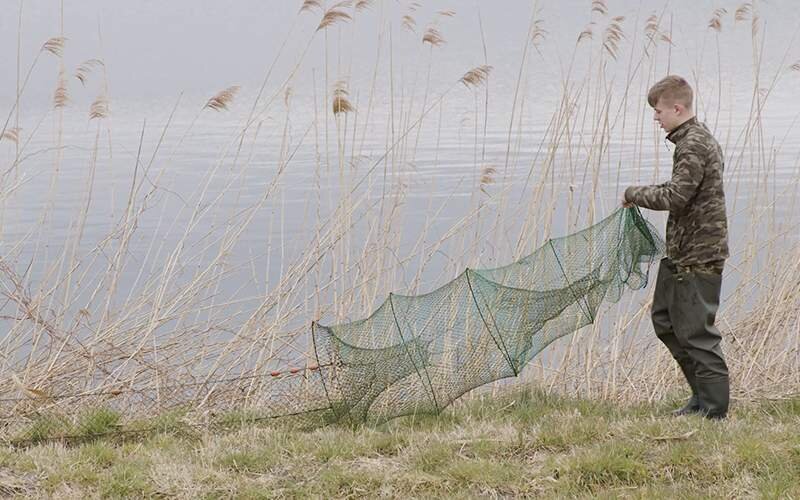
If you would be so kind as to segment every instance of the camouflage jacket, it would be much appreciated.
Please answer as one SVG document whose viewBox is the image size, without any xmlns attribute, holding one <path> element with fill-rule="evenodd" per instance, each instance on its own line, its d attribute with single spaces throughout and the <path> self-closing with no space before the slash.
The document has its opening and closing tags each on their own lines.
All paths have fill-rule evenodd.
<svg viewBox="0 0 800 500">
<path fill-rule="evenodd" d="M 673 157 L 673 168 L 671 180 L 662 184 L 649 186 L 631 186 L 625 192 L 625 200 L 648 209 L 669 211 L 666 233 L 667 255 L 677 266 L 702 268 L 711 265 L 719 270 L 729 254 L 727 236 L 727 221 L 723 182 L 724 157 L 720 146 L 706 126 L 692 118 L 672 131 L 666 138 L 676 145 Z"/>
</svg>

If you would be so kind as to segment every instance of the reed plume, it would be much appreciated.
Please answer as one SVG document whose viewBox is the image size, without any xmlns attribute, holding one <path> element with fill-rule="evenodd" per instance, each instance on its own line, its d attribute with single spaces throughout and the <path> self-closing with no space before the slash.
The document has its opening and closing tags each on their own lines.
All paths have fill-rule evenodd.
<svg viewBox="0 0 800 500">
<path fill-rule="evenodd" d="M 352 1 L 344 1 L 336 4 L 327 11 L 326 12 L 316 30 L 319 31 L 335 24 L 341 21 L 348 21 L 352 20 L 352 16 L 341 9 L 349 7 L 352 5 Z"/>
<path fill-rule="evenodd" d="M 368 9 L 372 6 L 373 2 L 373 0 L 358 0 L 355 4 L 355 10 L 360 12 L 361 11 Z"/>
<path fill-rule="evenodd" d="M 482 169 L 480 180 L 480 191 L 488 196 L 492 196 L 485 190 L 488 186 L 494 183 L 494 176 L 498 170 L 493 166 L 487 166 Z"/>
<path fill-rule="evenodd" d="M 800 60 L 798 60 L 789 67 L 790 70 L 795 71 L 800 71 Z"/>
<path fill-rule="evenodd" d="M 65 107 L 69 100 L 68 92 L 67 87 L 67 81 L 65 73 L 62 69 L 59 73 L 58 82 L 57 86 L 54 92 L 53 100 L 53 104 L 56 109 Z"/>
<path fill-rule="evenodd" d="M 468 87 L 476 87 L 482 84 L 487 80 L 493 66 L 486 65 L 482 65 L 468 71 L 459 81 Z"/>
<path fill-rule="evenodd" d="M 109 111 L 109 103 L 107 97 L 104 95 L 99 95 L 96 99 L 90 106 L 89 115 L 89 120 L 96 119 L 103 119 L 108 117 Z"/>
<path fill-rule="evenodd" d="M 204 108 L 209 108 L 218 111 L 227 110 L 229 105 L 232 103 L 236 95 L 240 89 L 240 86 L 233 85 L 219 92 L 208 100 Z"/>
<path fill-rule="evenodd" d="M 320 0 L 304 0 L 304 1 L 299 11 L 300 13 L 305 12 L 309 12 L 314 9 L 318 9 L 322 10 L 322 5 Z"/>
<path fill-rule="evenodd" d="M 411 32 L 415 32 L 416 30 L 416 22 L 414 18 L 412 16 L 408 15 L 404 15 L 402 18 L 402 26 L 406 29 Z"/>
<path fill-rule="evenodd" d="M 543 27 L 544 19 L 537 19 L 533 24 L 533 28 L 531 34 L 531 43 L 536 47 L 538 47 L 538 44 L 544 40 L 548 32 Z"/>
<path fill-rule="evenodd" d="M 63 50 L 66 38 L 60 36 L 51 38 L 44 43 L 42 47 L 42 50 L 50 53 L 60 58 L 63 54 Z"/>
<path fill-rule="evenodd" d="M 604 49 L 612 58 L 616 60 L 619 48 L 619 44 L 622 39 L 625 38 L 621 25 L 624 20 L 624 16 L 615 16 L 606 29 L 603 44 Z"/>
<path fill-rule="evenodd" d="M 592 27 L 596 25 L 595 21 L 591 21 L 584 29 L 579 35 L 576 43 L 580 43 L 584 38 L 593 39 L 593 32 Z"/>
<path fill-rule="evenodd" d="M 430 26 L 426 31 L 422 38 L 422 42 L 430 44 L 433 47 L 437 47 L 442 45 L 446 42 L 436 27 Z"/>
<path fill-rule="evenodd" d="M 287 86 L 284 92 L 284 103 L 287 109 L 289 108 L 289 104 L 293 93 L 292 87 L 288 86 Z"/>
<path fill-rule="evenodd" d="M 734 18 L 736 22 L 747 20 L 748 16 L 752 11 L 752 4 L 749 2 L 745 2 L 736 9 Z"/>
<path fill-rule="evenodd" d="M 14 127 L 15 128 L 10 128 L 3 132 L 1 136 L 0 135 L 0 140 L 6 140 L 12 142 L 16 144 L 19 142 L 19 135 L 22 128 Z"/>
<path fill-rule="evenodd" d="M 34 399 L 39 398 L 46 398 L 50 396 L 44 391 L 29 386 L 22 382 L 16 374 L 12 372 L 11 375 L 11 379 L 15 386 L 25 394 L 29 397 Z"/>
<path fill-rule="evenodd" d="M 104 67 L 103 61 L 99 59 L 90 59 L 80 64 L 76 70 L 75 77 L 85 86 L 89 75 L 91 74 L 94 68 Z"/>
<path fill-rule="evenodd" d="M 759 18 L 753 7 L 752 2 L 745 2 L 736 9 L 734 17 L 736 22 L 742 21 L 746 21 L 748 19 L 748 15 L 751 19 L 751 32 L 754 39 L 758 33 L 758 22 Z"/>
<path fill-rule="evenodd" d="M 456 13 L 455 11 L 451 10 L 444 10 L 442 11 L 438 11 L 437 14 L 438 15 L 442 17 L 454 17 Z"/>
<path fill-rule="evenodd" d="M 714 31 L 721 32 L 722 26 L 721 20 L 722 16 L 726 14 L 728 11 L 724 8 L 719 8 L 714 11 L 711 19 L 709 20 L 708 27 Z"/>
<path fill-rule="evenodd" d="M 645 25 L 644 32 L 648 39 L 653 39 L 660 33 L 660 29 L 658 17 L 656 14 L 652 14 L 645 20 Z"/>
<path fill-rule="evenodd" d="M 344 82 L 342 81 L 336 83 L 333 93 L 333 99 L 332 103 L 334 116 L 340 113 L 346 113 L 354 111 L 355 109 L 349 101 L 347 96 L 349 95 Z"/>
<path fill-rule="evenodd" d="M 591 6 L 591 12 L 597 12 L 602 15 L 606 15 L 608 13 L 608 9 L 606 3 L 602 0 L 593 0 Z"/>
<path fill-rule="evenodd" d="M 653 14 L 647 18 L 644 31 L 647 38 L 652 42 L 656 42 L 656 39 L 672 44 L 672 41 L 670 35 L 662 31 L 659 24 L 658 16 Z M 647 47 L 644 53 L 648 53 Z"/>
</svg>

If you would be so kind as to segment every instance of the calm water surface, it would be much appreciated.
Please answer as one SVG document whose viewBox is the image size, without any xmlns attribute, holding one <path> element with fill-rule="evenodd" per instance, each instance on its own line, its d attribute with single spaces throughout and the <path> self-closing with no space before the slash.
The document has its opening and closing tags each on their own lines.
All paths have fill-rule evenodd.
<svg viewBox="0 0 800 500">
<path fill-rule="evenodd" d="M 300 2 L 246 0 L 223 6 L 210 2 L 95 2 L 64 4 L 65 63 L 70 101 L 61 118 L 49 107 L 58 74 L 58 59 L 43 53 L 8 127 L 21 127 L 19 148 L 8 140 L 0 142 L 0 164 L 5 172 L 0 207 L 0 250 L 22 272 L 33 259 L 27 278 L 32 289 L 55 278 L 47 273 L 66 244 L 75 239 L 83 208 L 89 206 L 78 254 L 84 269 L 105 269 L 109 255 L 93 251 L 123 216 L 135 174 L 138 184 L 137 207 L 145 207 L 130 245 L 130 258 L 115 300 L 118 304 L 144 290 L 138 274 L 157 275 L 192 220 L 192 213 L 210 207 L 186 239 L 185 271 L 175 282 L 186 280 L 215 254 L 226 228 L 253 206 L 255 214 L 225 261 L 232 268 L 216 290 L 220 297 L 246 299 L 236 309 L 247 312 L 306 250 L 320 224 L 356 182 L 355 195 L 366 194 L 351 235 L 355 256 L 374 227 L 366 221 L 400 201 L 389 244 L 398 258 L 409 257 L 426 224 L 425 242 L 435 242 L 481 202 L 485 205 L 480 228 L 468 230 L 468 253 L 458 237 L 444 245 L 425 270 L 420 290 L 443 284 L 462 265 L 494 266 L 513 258 L 521 226 L 539 187 L 544 186 L 542 211 L 553 207 L 551 228 L 537 232 L 524 247 L 531 249 L 544 237 L 564 234 L 616 210 L 621 191 L 630 183 L 664 182 L 669 175 L 671 152 L 643 99 L 649 84 L 669 71 L 686 75 L 698 89 L 697 115 L 712 127 L 726 152 L 726 175 L 733 255 L 725 287 L 729 294 L 741 278 L 739 266 L 756 234 L 786 233 L 777 245 L 789 245 L 796 236 L 800 140 L 798 125 L 800 72 L 788 68 L 800 58 L 800 15 L 791 1 L 761 3 L 756 42 L 763 55 L 758 75 L 753 67 L 752 13 L 735 23 L 736 3 L 727 3 L 720 34 L 707 28 L 716 2 L 608 1 L 608 16 L 590 12 L 590 1 L 539 1 L 544 37 L 528 49 L 515 109 L 513 105 L 533 5 L 528 2 L 429 2 L 416 10 L 407 2 L 386 2 L 355 14 L 354 21 L 317 34 L 309 44 L 321 12 L 297 14 Z M 21 54 L 23 75 L 45 39 L 60 34 L 58 1 L 32 0 L 23 3 Z M 18 15 L 15 6 L 0 17 L 0 118 L 11 112 L 16 90 Z M 576 106 L 547 171 L 543 166 L 555 139 L 549 124 L 560 105 L 566 79 Z M 598 70 L 599 45 L 614 15 L 625 32 L 616 59 L 605 54 L 603 71 Z M 338 80 L 345 81 L 355 111 L 336 122 L 325 100 Z M 456 83 L 466 70 L 487 62 L 493 67 L 486 94 Z M 270 75 L 255 124 L 249 128 L 238 153 L 239 139 L 264 75 L 287 38 L 287 42 Z M 651 59 L 642 59 L 647 17 L 661 14 L 661 32 L 672 39 L 649 49 Z M 228 111 L 202 110 L 207 98 L 231 84 L 242 87 Z M 72 76 L 78 64 L 93 57 L 105 61 L 106 79 L 97 69 L 83 85 Z M 417 270 L 413 257 L 387 289 L 406 293 Z M 111 112 L 106 120 L 88 120 L 89 106 L 100 94 L 108 94 Z M 419 41 L 431 22 L 447 41 L 433 49 Z M 576 38 L 588 25 L 594 32 L 572 59 Z M 483 193 L 477 184 L 485 166 L 496 169 Z M 446 95 L 416 127 L 424 101 L 429 106 L 446 90 Z M 416 18 L 416 33 L 402 27 L 403 14 Z M 762 127 L 748 132 L 748 119 L 760 112 Z M 753 87 L 762 88 L 763 106 L 753 108 Z M 602 126 L 612 127 L 602 150 L 597 146 Z M 665 215 L 649 213 L 648 217 L 662 229 Z M 405 139 L 382 160 L 389 146 L 410 130 Z M 291 157 L 271 189 L 282 158 Z M 288 95 L 281 85 L 295 69 Z M 607 104 L 609 123 L 597 117 Z M 500 210 L 501 227 L 490 231 Z M 435 12 L 454 9 L 452 18 Z"/>
</svg>

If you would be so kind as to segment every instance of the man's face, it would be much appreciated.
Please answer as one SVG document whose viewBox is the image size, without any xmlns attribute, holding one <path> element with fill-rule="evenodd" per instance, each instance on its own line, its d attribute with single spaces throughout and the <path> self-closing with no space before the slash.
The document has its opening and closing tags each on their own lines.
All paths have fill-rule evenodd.
<svg viewBox="0 0 800 500">
<path fill-rule="evenodd" d="M 654 121 L 668 134 L 684 121 L 686 111 L 684 106 L 678 103 L 666 102 L 660 97 L 654 108 Z"/>
</svg>

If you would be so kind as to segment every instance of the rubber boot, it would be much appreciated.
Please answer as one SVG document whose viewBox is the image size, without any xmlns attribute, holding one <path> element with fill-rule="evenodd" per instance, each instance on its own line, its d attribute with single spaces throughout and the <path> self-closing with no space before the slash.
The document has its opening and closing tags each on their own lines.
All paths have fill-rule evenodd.
<svg viewBox="0 0 800 500">
<path fill-rule="evenodd" d="M 671 415 L 677 417 L 699 413 L 700 411 L 699 397 L 696 394 L 692 394 L 686 405 L 681 408 L 672 411 Z"/>
<path fill-rule="evenodd" d="M 699 413 L 707 418 L 717 420 L 726 418 L 729 405 L 729 379 L 727 377 L 708 381 L 696 378 L 700 407 Z"/>
<path fill-rule="evenodd" d="M 689 400 L 685 406 L 672 412 L 672 415 L 678 417 L 698 413 L 700 410 L 699 398 L 694 373 L 694 365 L 691 359 L 678 363 L 691 389 L 692 394 Z"/>
</svg>

